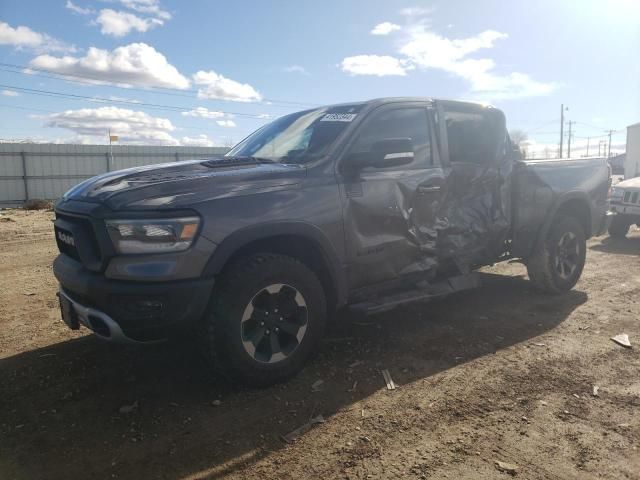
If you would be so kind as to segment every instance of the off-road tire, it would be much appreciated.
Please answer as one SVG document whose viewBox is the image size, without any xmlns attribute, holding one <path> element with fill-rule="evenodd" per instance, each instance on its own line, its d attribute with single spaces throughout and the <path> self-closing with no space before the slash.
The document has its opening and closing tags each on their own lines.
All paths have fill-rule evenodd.
<svg viewBox="0 0 640 480">
<path fill-rule="evenodd" d="M 200 329 L 200 339 L 205 356 L 213 368 L 229 380 L 259 387 L 281 382 L 298 373 L 317 350 L 324 331 L 326 320 L 326 298 L 321 283 L 315 273 L 297 259 L 280 254 L 260 253 L 243 258 L 226 268 L 217 282 Z M 256 294 L 266 287 L 273 284 L 281 284 L 290 285 L 300 293 L 306 302 L 307 316 L 307 327 L 304 335 L 295 349 L 288 357 L 275 363 L 262 363 L 251 357 L 243 345 L 241 324 L 244 312 Z"/>
<path fill-rule="evenodd" d="M 616 214 L 613 218 L 608 229 L 608 232 L 611 238 L 623 238 L 627 235 L 632 222 L 630 222 L 622 216 Z"/>
<path fill-rule="evenodd" d="M 578 220 L 574 217 L 562 215 L 558 215 L 551 225 L 545 239 L 537 246 L 533 254 L 526 263 L 529 277 L 537 289 L 548 293 L 559 294 L 569 291 L 578 282 L 584 266 L 586 255 L 586 237 L 583 228 Z M 559 253 L 559 242 L 568 233 L 574 235 L 579 250 L 575 260 L 575 270 L 564 279 L 557 269 L 556 260 Z"/>
</svg>

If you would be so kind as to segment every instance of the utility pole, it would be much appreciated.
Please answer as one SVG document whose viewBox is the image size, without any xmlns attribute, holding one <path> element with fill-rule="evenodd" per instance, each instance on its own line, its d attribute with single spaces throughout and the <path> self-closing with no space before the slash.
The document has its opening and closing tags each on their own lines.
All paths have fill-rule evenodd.
<svg viewBox="0 0 640 480">
<path fill-rule="evenodd" d="M 589 151 L 590 141 L 590 137 L 587 137 L 587 144 L 586 153 L 586 157 L 589 157 Z"/>
<path fill-rule="evenodd" d="M 613 131 L 614 130 L 609 130 L 608 134 L 609 138 L 608 151 L 607 158 L 610 158 L 611 154 L 611 139 Z"/>
<path fill-rule="evenodd" d="M 561 109 L 560 130 L 560 141 L 559 158 L 562 158 L 563 154 L 563 141 L 564 141 L 563 137 L 564 117 L 564 106 L 565 105 L 561 104 Z"/>
<path fill-rule="evenodd" d="M 568 123 L 569 127 L 568 138 L 568 145 L 567 158 L 570 158 L 571 156 L 571 150 L 572 130 L 572 124 L 576 122 L 569 121 Z"/>
</svg>

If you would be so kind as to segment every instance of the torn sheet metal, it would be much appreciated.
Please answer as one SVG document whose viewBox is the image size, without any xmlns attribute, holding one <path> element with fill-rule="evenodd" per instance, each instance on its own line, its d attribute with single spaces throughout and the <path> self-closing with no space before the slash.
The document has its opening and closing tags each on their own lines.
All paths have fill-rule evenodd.
<svg viewBox="0 0 640 480">
<path fill-rule="evenodd" d="M 448 177 L 446 197 L 442 200 L 442 207 L 438 213 L 438 235 L 437 250 L 440 261 L 454 259 L 457 265 L 469 268 L 481 264 L 494 262 L 504 251 L 510 225 L 510 186 L 511 162 L 504 162 L 504 170 L 492 167 L 478 173 L 474 170 L 475 166 L 462 165 L 453 167 Z"/>
<path fill-rule="evenodd" d="M 487 140 L 483 162 L 459 162 L 443 168 L 413 169 L 382 169 L 365 171 L 352 183 L 346 185 L 345 226 L 348 248 L 354 261 L 349 272 L 351 284 L 357 287 L 390 280 L 410 274 L 418 274 L 423 278 L 433 278 L 440 273 L 466 273 L 478 265 L 491 263 L 505 253 L 510 224 L 512 162 L 508 154 L 504 118 L 500 112 L 496 111 L 491 128 L 495 138 Z"/>
</svg>

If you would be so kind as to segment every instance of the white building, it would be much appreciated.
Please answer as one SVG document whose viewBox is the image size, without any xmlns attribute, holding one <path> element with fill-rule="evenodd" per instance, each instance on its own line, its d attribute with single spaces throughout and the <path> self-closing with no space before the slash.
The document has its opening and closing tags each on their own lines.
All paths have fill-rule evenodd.
<svg viewBox="0 0 640 480">
<path fill-rule="evenodd" d="M 625 179 L 632 178 L 640 176 L 640 122 L 629 126 L 627 128 L 626 156 L 624 168 L 625 174 Z"/>
</svg>

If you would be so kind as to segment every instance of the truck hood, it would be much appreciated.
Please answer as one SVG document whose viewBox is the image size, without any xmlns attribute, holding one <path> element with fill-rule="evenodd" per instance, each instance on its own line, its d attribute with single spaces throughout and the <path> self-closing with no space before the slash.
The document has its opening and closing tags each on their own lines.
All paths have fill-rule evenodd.
<svg viewBox="0 0 640 480">
<path fill-rule="evenodd" d="M 640 177 L 637 177 L 622 181 L 612 186 L 616 187 L 614 188 L 629 189 L 640 189 Z"/>
<path fill-rule="evenodd" d="M 83 182 L 74 187 L 65 194 L 63 199 L 102 203 L 113 209 L 120 209 L 126 207 L 141 209 L 150 208 L 154 209 L 184 207 L 214 199 L 282 189 L 292 188 L 299 183 L 306 173 L 304 166 L 278 163 L 259 163 L 255 161 L 226 159 L 221 159 L 184 161 L 126 169 L 99 175 Z"/>
</svg>

